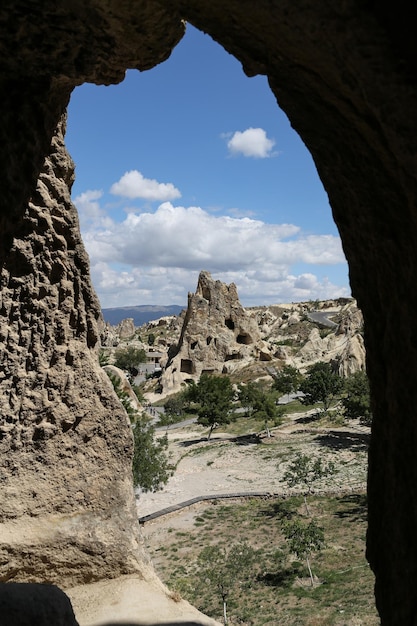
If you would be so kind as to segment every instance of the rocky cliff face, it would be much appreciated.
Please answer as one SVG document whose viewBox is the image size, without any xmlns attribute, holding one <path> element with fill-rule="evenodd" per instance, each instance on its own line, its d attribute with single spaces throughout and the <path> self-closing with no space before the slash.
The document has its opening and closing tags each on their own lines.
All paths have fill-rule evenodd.
<svg viewBox="0 0 417 626">
<path fill-rule="evenodd" d="M 340 321 L 333 331 L 329 331 L 322 336 L 319 328 L 313 328 L 310 333 L 307 342 L 303 345 L 293 362 L 302 369 L 315 361 L 331 361 L 341 377 L 346 377 L 360 370 L 364 370 L 366 366 L 366 354 L 363 336 L 363 319 L 361 311 L 357 307 L 356 302 L 352 301 L 341 309 L 335 317 Z"/>
<path fill-rule="evenodd" d="M 99 304 L 90 282 L 88 258 L 81 241 L 76 211 L 70 200 L 70 190 L 74 177 L 74 167 L 63 143 L 65 119 L 55 133 L 38 184 L 14 238 L 11 250 L 1 269 L 0 318 L 0 352 L 2 361 L 0 379 L 0 406 L 2 418 L 0 429 L 1 480 L 0 487 L 0 579 L 58 582 L 62 585 L 108 577 L 139 570 L 139 540 L 131 479 L 132 434 L 126 415 L 115 395 L 108 377 L 99 367 L 96 348 L 101 321 Z"/>
<path fill-rule="evenodd" d="M 257 323 L 240 304 L 236 287 L 233 283 L 228 285 L 212 278 L 209 272 L 200 272 L 196 292 L 188 295 L 188 305 L 178 345 L 172 349 L 173 353 L 161 378 L 162 395 L 178 391 L 182 383 L 188 379 L 198 380 L 202 372 L 217 373 L 229 373 L 245 365 L 252 360 L 260 357 L 265 349 Z"/>
</svg>

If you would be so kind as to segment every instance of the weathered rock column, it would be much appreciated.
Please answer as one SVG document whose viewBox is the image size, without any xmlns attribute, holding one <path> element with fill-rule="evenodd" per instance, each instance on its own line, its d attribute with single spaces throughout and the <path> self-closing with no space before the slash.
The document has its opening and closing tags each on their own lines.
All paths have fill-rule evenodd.
<svg viewBox="0 0 417 626">
<path fill-rule="evenodd" d="M 63 143 L 64 119 L 54 137 L 34 194 L 21 221 L 15 229 L 15 237 L 1 269 L 0 316 L 0 406 L 2 418 L 0 431 L 0 579 L 51 581 L 64 585 L 138 571 L 139 539 L 131 477 L 132 436 L 127 417 L 116 396 L 107 375 L 99 367 L 96 347 L 101 319 L 99 303 L 90 282 L 89 261 L 81 240 L 76 210 L 70 199 L 70 190 L 74 177 L 74 167 Z"/>
</svg>

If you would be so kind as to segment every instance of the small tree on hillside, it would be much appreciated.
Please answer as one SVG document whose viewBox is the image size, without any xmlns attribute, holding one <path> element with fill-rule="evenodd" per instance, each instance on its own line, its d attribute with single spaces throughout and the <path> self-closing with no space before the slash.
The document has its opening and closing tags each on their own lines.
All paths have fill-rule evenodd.
<svg viewBox="0 0 417 626">
<path fill-rule="evenodd" d="M 145 351 L 142 349 L 131 346 L 126 347 L 117 349 L 115 353 L 115 366 L 123 370 L 126 370 L 133 375 L 135 375 L 135 371 L 140 363 L 145 363 L 147 359 Z"/>
<path fill-rule="evenodd" d="M 140 486 L 143 491 L 156 491 L 162 487 L 166 483 L 173 472 L 174 467 L 170 464 L 167 452 L 168 444 L 168 440 L 167 436 L 156 438 L 154 428 L 147 417 L 143 414 L 139 414 L 132 404 L 129 395 L 122 388 L 120 379 L 112 374 L 108 374 L 116 393 L 132 424 L 134 444 L 134 453 L 132 463 L 132 470 L 134 486 Z"/>
<path fill-rule="evenodd" d="M 251 546 L 244 542 L 230 546 L 228 550 L 219 546 L 208 546 L 203 549 L 198 559 L 198 575 L 201 581 L 205 585 L 210 584 L 219 595 L 222 601 L 223 607 L 224 624 L 228 624 L 227 603 L 230 594 L 238 585 L 242 585 L 251 575 L 252 568 L 254 563 L 255 551 Z"/>
<path fill-rule="evenodd" d="M 159 421 L 160 425 L 165 425 L 174 424 L 178 422 L 183 418 L 185 409 L 186 402 L 183 391 L 176 395 L 171 397 L 165 402 L 164 407 L 164 411 L 161 415 Z"/>
<path fill-rule="evenodd" d="M 282 415 L 284 411 L 283 407 L 276 406 L 275 398 L 273 394 L 263 389 L 261 385 L 251 382 L 245 385 L 239 385 L 239 399 L 242 406 L 246 407 L 247 413 L 249 417 L 255 417 L 264 421 L 265 425 L 265 429 L 269 438 L 270 436 L 269 424 L 271 421 L 273 425 L 279 425 Z"/>
<path fill-rule="evenodd" d="M 132 402 L 131 398 L 127 392 L 123 388 L 121 379 L 117 375 L 107 372 L 109 378 L 117 395 L 127 414 L 129 418 L 131 423 L 133 423 L 137 416 L 137 411 Z"/>
<path fill-rule="evenodd" d="M 99 363 L 100 367 L 104 367 L 104 366 L 109 364 L 109 354 L 102 349 L 99 352 L 98 359 L 99 357 Z"/>
<path fill-rule="evenodd" d="M 366 425 L 370 425 L 372 421 L 372 417 L 370 403 L 370 394 L 369 381 L 366 372 L 362 371 L 357 371 L 346 379 L 344 387 L 345 388 L 346 396 L 341 400 L 344 408 L 346 417 L 349 419 L 359 418 L 362 423 Z"/>
<path fill-rule="evenodd" d="M 173 467 L 170 463 L 167 453 L 168 443 L 168 439 L 166 435 L 158 438 L 155 437 L 155 429 L 146 417 L 143 414 L 138 417 L 133 425 L 134 447 L 134 453 L 132 467 L 134 485 L 139 486 L 144 491 L 157 491 L 166 483 L 173 472 Z"/>
<path fill-rule="evenodd" d="M 314 586 L 314 579 L 311 567 L 310 557 L 312 553 L 321 549 L 324 544 L 324 533 L 322 528 L 313 520 L 306 524 L 300 520 L 293 520 L 286 522 L 283 528 L 283 532 L 288 544 L 290 551 L 295 554 L 298 558 L 305 558 L 311 582 L 311 586 Z"/>
<path fill-rule="evenodd" d="M 315 404 L 322 401 L 324 412 L 327 412 L 333 399 L 342 390 L 343 384 L 341 377 L 333 371 L 331 365 L 325 362 L 316 362 L 308 368 L 307 376 L 300 382 L 299 389 L 304 395 L 301 402 L 306 405 Z"/>
<path fill-rule="evenodd" d="M 270 394 L 264 394 L 261 397 L 259 402 L 256 407 L 256 416 L 264 422 L 267 435 L 268 439 L 271 435 L 270 432 L 269 425 L 271 422 L 274 426 L 278 426 L 281 423 L 283 414 L 285 410 L 284 407 L 280 407 L 276 405 L 275 398 Z"/>
<path fill-rule="evenodd" d="M 326 464 L 319 458 L 314 458 L 299 453 L 294 460 L 288 467 L 282 479 L 289 487 L 301 485 L 303 489 L 303 494 L 307 515 L 311 515 L 307 503 L 307 496 L 311 494 L 313 485 L 317 480 L 326 477 L 335 473 L 335 467 L 333 461 Z"/>
<path fill-rule="evenodd" d="M 234 417 L 232 414 L 232 403 L 234 394 L 232 385 L 229 378 L 225 376 L 218 376 L 206 374 L 202 374 L 198 383 L 192 383 L 189 388 L 188 393 L 190 399 L 200 405 L 197 411 L 197 423 L 210 428 L 208 439 L 209 440 L 214 429 L 224 424 L 230 423 Z"/>
<path fill-rule="evenodd" d="M 285 365 L 280 371 L 274 374 L 273 388 L 279 392 L 284 395 L 288 395 L 297 392 L 302 379 L 302 375 L 297 368 L 290 365 Z"/>
<path fill-rule="evenodd" d="M 259 387 L 260 386 L 253 382 L 250 382 L 246 384 L 238 384 L 238 397 L 241 405 L 246 411 L 246 415 L 251 418 L 254 412 L 255 412 L 259 397 L 261 392 Z"/>
</svg>

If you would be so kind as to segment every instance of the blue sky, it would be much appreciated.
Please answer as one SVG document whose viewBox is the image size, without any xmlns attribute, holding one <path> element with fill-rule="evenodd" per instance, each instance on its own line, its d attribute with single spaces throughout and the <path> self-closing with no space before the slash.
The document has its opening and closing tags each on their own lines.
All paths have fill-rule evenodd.
<svg viewBox="0 0 417 626">
<path fill-rule="evenodd" d="M 186 304 L 187 292 L 195 290 L 199 271 L 208 269 L 217 280 L 236 283 L 241 301 L 245 306 L 327 298 L 350 295 L 347 266 L 326 194 L 318 177 L 312 158 L 278 106 L 264 76 L 246 78 L 239 62 L 209 37 L 189 26 L 186 34 L 166 62 L 147 72 L 128 71 L 122 84 L 110 87 L 85 85 L 75 90 L 70 101 L 66 144 L 76 164 L 76 178 L 71 195 L 79 211 L 81 231 L 90 259 L 93 282 L 103 307 L 149 304 Z"/>
</svg>

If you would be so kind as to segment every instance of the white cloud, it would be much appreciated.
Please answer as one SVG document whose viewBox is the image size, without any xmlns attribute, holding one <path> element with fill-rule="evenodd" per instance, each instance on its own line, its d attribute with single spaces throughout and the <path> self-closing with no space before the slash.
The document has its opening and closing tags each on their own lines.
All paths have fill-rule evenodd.
<svg viewBox="0 0 417 626">
<path fill-rule="evenodd" d="M 275 155 L 273 148 L 275 144 L 275 140 L 268 138 L 264 129 L 260 128 L 249 128 L 244 131 L 236 131 L 228 141 L 227 146 L 231 154 L 236 155 L 242 155 L 246 157 L 263 158 L 267 158 Z"/>
<path fill-rule="evenodd" d="M 181 197 L 180 191 L 171 183 L 160 183 L 154 179 L 148 179 L 143 176 L 142 173 L 136 170 L 131 170 L 123 175 L 118 182 L 114 183 L 111 187 L 110 192 L 115 195 L 126 197 L 131 199 L 138 198 L 142 198 L 151 201 L 159 201 L 172 200 Z"/>
<path fill-rule="evenodd" d="M 198 272 L 191 272 L 178 268 L 149 267 L 131 268 L 127 271 L 114 269 L 107 263 L 100 262 L 91 265 L 92 280 L 100 299 L 103 308 L 127 305 L 154 304 L 177 304 L 187 306 L 187 291 L 194 291 L 197 285 Z"/>
<path fill-rule="evenodd" d="M 128 271 L 117 271 L 108 264 L 101 262 L 91 266 L 93 281 L 103 307 L 112 307 L 124 305 L 155 304 L 178 304 L 187 307 L 187 293 L 196 289 L 199 272 L 178 268 L 148 267 L 132 268 Z M 237 285 L 240 301 L 246 306 L 321 299 L 351 296 L 348 287 L 332 284 L 326 277 L 322 280 L 310 273 L 310 289 L 302 274 L 296 277 L 281 270 L 275 272 L 274 280 L 265 281 L 255 273 L 243 270 L 230 272 L 213 272 L 213 278 L 218 279 L 228 284 L 233 282 Z"/>
<path fill-rule="evenodd" d="M 99 206 L 90 212 L 97 218 L 88 222 L 82 232 L 84 241 L 91 260 L 93 280 L 103 306 L 152 303 L 169 304 L 186 304 L 187 292 L 195 289 L 199 272 L 204 269 L 212 272 L 215 277 L 227 283 L 236 282 L 242 302 L 246 304 L 262 304 L 335 297 L 350 294 L 348 287 L 335 285 L 325 278 L 318 278 L 326 265 L 346 264 L 339 237 L 331 235 L 304 235 L 298 226 L 291 224 L 268 224 L 259 220 L 213 215 L 198 207 L 173 206 L 170 202 L 163 202 L 154 213 L 127 214 L 121 223 L 111 220 Z M 94 203 L 99 199 L 92 195 L 87 198 L 81 193 L 81 210 L 85 210 L 85 202 Z M 303 263 L 301 273 L 295 274 L 292 268 Z"/>
<path fill-rule="evenodd" d="M 87 190 L 75 198 L 74 202 L 77 207 L 80 219 L 80 220 L 91 221 L 97 221 L 100 217 L 104 215 L 104 211 L 102 210 L 98 201 L 103 196 L 103 192 L 100 190 Z"/>
<path fill-rule="evenodd" d="M 85 232 L 84 237 L 88 251 L 95 260 L 115 262 L 136 266 L 151 266 L 176 267 L 193 270 L 211 267 L 213 271 L 226 271 L 236 268 L 247 268 L 264 267 L 269 264 L 280 265 L 289 265 L 297 263 L 322 264 L 343 263 L 344 259 L 339 237 L 328 235 L 317 235 L 303 236 L 297 226 L 290 224 L 267 224 L 261 221 L 248 218 L 235 218 L 227 216 L 214 216 L 197 207 L 174 206 L 166 201 L 154 213 L 128 214 L 123 222 Z"/>
<path fill-rule="evenodd" d="M 92 228 L 94 229 L 110 227 L 113 223 L 105 211 L 100 205 L 99 201 L 103 195 L 103 191 L 99 190 L 87 190 L 79 195 L 73 200 L 78 210 L 81 230 L 83 232 L 88 231 Z"/>
</svg>

